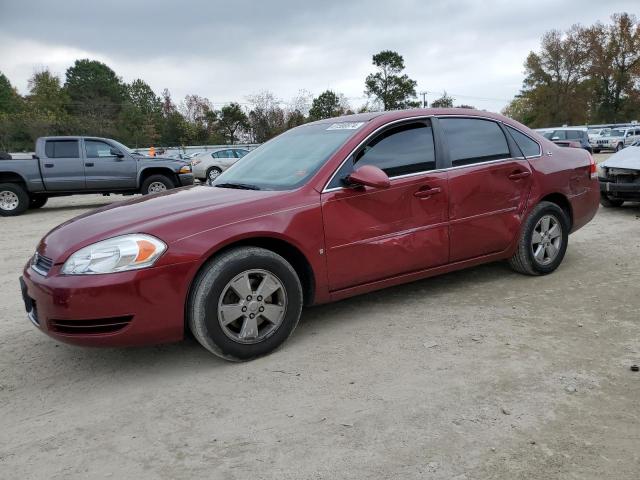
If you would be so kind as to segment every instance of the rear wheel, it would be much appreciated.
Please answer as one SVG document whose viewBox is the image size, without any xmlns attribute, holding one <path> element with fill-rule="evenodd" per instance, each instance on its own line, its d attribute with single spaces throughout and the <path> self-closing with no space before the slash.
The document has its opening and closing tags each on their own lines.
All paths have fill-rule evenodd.
<svg viewBox="0 0 640 480">
<path fill-rule="evenodd" d="M 164 175 L 156 174 L 148 177 L 143 183 L 141 189 L 141 193 L 144 195 L 155 193 L 160 193 L 175 187 L 174 183 L 171 179 Z"/>
<path fill-rule="evenodd" d="M 188 308 L 188 324 L 194 336 L 207 350 L 229 361 L 246 361 L 269 353 L 278 347 L 291 335 L 300 318 L 303 302 L 303 296 L 300 281 L 293 267 L 282 257 L 268 250 L 255 247 L 245 247 L 231 250 L 210 261 L 202 270 L 194 282 Z"/>
<path fill-rule="evenodd" d="M 625 200 L 610 197 L 610 196 L 604 193 L 601 193 L 600 202 L 600 204 L 604 207 L 609 208 L 613 208 L 622 206 Z"/>
<path fill-rule="evenodd" d="M 534 208 L 523 226 L 517 250 L 510 260 L 511 267 L 517 272 L 530 275 L 543 275 L 553 272 L 560 264 L 564 257 L 568 243 L 569 221 L 565 212 L 555 203 L 543 201 Z"/>
<path fill-rule="evenodd" d="M 211 167 L 213 168 L 208 169 L 206 175 L 206 180 L 208 184 L 212 184 L 222 172 L 221 168 L 215 167 Z"/>
<path fill-rule="evenodd" d="M 30 203 L 29 208 L 32 209 L 36 209 L 40 208 L 46 204 L 48 200 L 48 197 L 44 195 L 33 195 L 30 199 Z"/>
<path fill-rule="evenodd" d="M 29 195 L 23 187 L 17 184 L 11 183 L 0 184 L 0 216 L 16 216 L 25 212 L 29 207 L 30 202 Z"/>
</svg>

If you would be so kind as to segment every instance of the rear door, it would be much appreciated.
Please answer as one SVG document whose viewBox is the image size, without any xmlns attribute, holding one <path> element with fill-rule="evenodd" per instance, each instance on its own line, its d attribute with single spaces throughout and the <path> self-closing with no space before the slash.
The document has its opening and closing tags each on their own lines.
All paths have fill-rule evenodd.
<svg viewBox="0 0 640 480">
<path fill-rule="evenodd" d="M 322 194 L 322 207 L 324 222 L 328 271 L 330 289 L 334 291 L 444 264 L 448 261 L 447 190 L 446 172 L 437 169 L 433 132 L 430 121 L 426 119 L 393 126 L 374 136 L 343 164 Z M 378 166 L 390 176 L 391 186 L 385 189 L 367 187 L 345 188 L 341 180 L 355 168 L 366 164 Z"/>
<path fill-rule="evenodd" d="M 49 139 L 45 140 L 44 151 L 44 156 L 41 155 L 40 160 L 43 179 L 47 190 L 56 191 L 75 191 L 85 189 L 85 182 L 84 165 L 80 154 L 79 139 Z"/>
<path fill-rule="evenodd" d="M 89 190 L 116 189 L 132 189 L 136 187 L 137 164 L 135 159 L 126 152 L 122 152 L 108 143 L 102 140 L 84 138 L 86 188 Z M 117 153 L 123 154 L 121 158 Z"/>
<path fill-rule="evenodd" d="M 450 261 L 455 262 L 505 250 L 519 232 L 521 214 L 524 210 L 531 184 L 531 170 L 527 160 L 521 156 L 513 140 L 508 138 L 500 123 L 487 119 L 456 117 L 442 117 L 439 122 L 450 161 L 449 178 Z"/>
</svg>

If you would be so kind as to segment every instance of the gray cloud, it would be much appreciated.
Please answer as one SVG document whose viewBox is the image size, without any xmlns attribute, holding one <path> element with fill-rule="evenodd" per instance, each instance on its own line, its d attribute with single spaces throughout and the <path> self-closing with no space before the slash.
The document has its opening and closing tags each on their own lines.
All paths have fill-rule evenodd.
<svg viewBox="0 0 640 480">
<path fill-rule="evenodd" d="M 0 68 L 20 90 L 25 91 L 27 80 L 34 70 L 46 65 L 61 75 L 77 56 L 96 58 L 106 62 L 127 81 L 141 77 L 159 92 L 166 87 L 179 99 L 189 92 L 207 96 L 215 102 L 244 101 L 247 95 L 267 88 L 286 101 L 304 88 L 316 94 L 329 87 L 343 93 L 355 104 L 363 103 L 364 76 L 372 70 L 371 55 L 382 49 L 395 49 L 404 56 L 409 76 L 417 80 L 419 90 L 452 92 L 459 103 L 470 103 L 482 108 L 498 110 L 520 89 L 524 59 L 530 50 L 537 48 L 542 33 L 553 28 L 565 29 L 574 23 L 590 24 L 597 20 L 606 21 L 613 12 L 634 11 L 635 1 L 577 1 L 540 0 L 535 2 L 448 0 L 426 2 L 417 0 L 308 2 L 284 0 L 264 1 L 193 1 L 171 2 L 134 0 L 53 2 L 42 0 L 3 0 L 0 6 Z"/>
</svg>

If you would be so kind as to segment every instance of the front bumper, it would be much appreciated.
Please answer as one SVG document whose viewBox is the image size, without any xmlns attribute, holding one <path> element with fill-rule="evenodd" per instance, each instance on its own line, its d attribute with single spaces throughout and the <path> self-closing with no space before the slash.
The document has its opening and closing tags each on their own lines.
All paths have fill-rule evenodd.
<svg viewBox="0 0 640 480">
<path fill-rule="evenodd" d="M 600 191 L 603 193 L 622 198 L 624 197 L 629 198 L 640 198 L 640 183 L 620 183 L 612 182 L 599 178 L 600 187 Z"/>
<path fill-rule="evenodd" d="M 179 186 L 186 186 L 193 185 L 194 183 L 194 177 L 193 173 L 187 173 L 183 174 L 178 174 L 178 180 L 180 184 Z"/>
<path fill-rule="evenodd" d="M 189 283 L 197 266 L 194 262 L 189 262 L 128 272 L 100 275 L 59 275 L 60 265 L 54 266 L 47 276 L 40 275 L 27 265 L 20 280 L 23 298 L 28 316 L 32 323 L 44 333 L 60 341 L 77 345 L 115 347 L 165 343 L 182 340 L 184 332 L 184 313 Z"/>
</svg>

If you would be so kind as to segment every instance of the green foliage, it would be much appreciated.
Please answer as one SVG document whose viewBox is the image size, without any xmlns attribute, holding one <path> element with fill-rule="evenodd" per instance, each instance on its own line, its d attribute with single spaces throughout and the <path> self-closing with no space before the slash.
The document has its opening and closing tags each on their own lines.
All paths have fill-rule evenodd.
<svg viewBox="0 0 640 480">
<path fill-rule="evenodd" d="M 246 114 L 242 110 L 239 104 L 235 103 L 231 103 L 221 109 L 218 122 L 220 130 L 225 138 L 230 144 L 234 144 L 237 139 L 237 133 L 242 130 L 246 130 L 249 126 L 249 120 Z"/>
<path fill-rule="evenodd" d="M 311 107 L 309 111 L 309 120 L 317 120 L 335 117 L 345 114 L 339 95 L 330 90 L 327 90 L 314 99 Z"/>
<path fill-rule="evenodd" d="M 382 51 L 372 57 L 373 65 L 377 67 L 378 71 L 367 76 L 365 82 L 365 94 L 370 97 L 374 97 L 376 101 L 380 103 L 384 110 L 392 110 L 410 108 L 416 108 L 421 104 L 414 100 L 416 93 L 415 89 L 417 82 L 411 79 L 405 74 L 401 74 L 405 67 L 403 57 L 396 52 L 395 51 Z"/>
<path fill-rule="evenodd" d="M 455 99 L 447 94 L 445 90 L 442 96 L 431 103 L 431 107 L 434 108 L 453 108 L 454 102 Z"/>
</svg>

